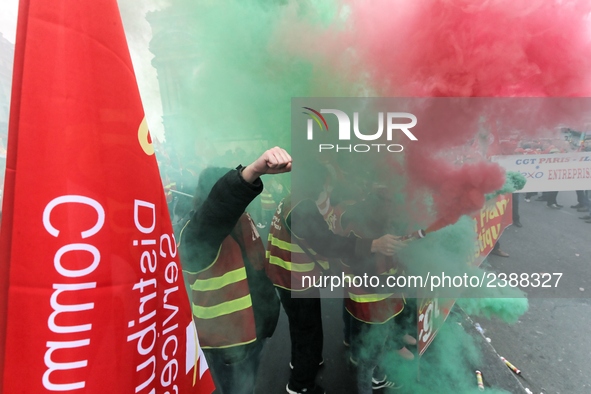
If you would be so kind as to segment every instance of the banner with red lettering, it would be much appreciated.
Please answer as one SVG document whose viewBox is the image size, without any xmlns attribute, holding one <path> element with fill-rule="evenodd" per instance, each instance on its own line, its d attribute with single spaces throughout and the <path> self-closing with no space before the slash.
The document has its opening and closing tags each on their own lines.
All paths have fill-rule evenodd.
<svg viewBox="0 0 591 394">
<path fill-rule="evenodd" d="M 476 252 L 467 263 L 467 265 L 480 266 L 484 260 L 490 253 L 503 232 L 512 222 L 512 194 L 500 195 L 488 201 L 482 209 L 471 216 L 473 220 L 477 238 Z M 424 353 L 435 337 L 438 331 L 444 323 L 455 303 L 455 299 L 446 299 L 428 298 L 418 300 L 417 311 L 417 345 L 419 356 Z"/>
<path fill-rule="evenodd" d="M 591 152 L 569 152 L 565 153 L 543 154 L 516 155 L 504 156 L 493 156 L 492 161 L 496 162 L 507 171 L 519 172 L 525 177 L 527 181 L 524 187 L 520 192 L 570 191 L 575 190 L 587 190 L 591 189 Z"/>
<path fill-rule="evenodd" d="M 20 2 L 9 135 L 7 169 L 1 233 L 0 314 L 7 317 L 0 320 L 2 390 L 5 394 L 60 392 L 109 393 L 212 393 L 213 387 L 207 366 L 199 347 L 162 185 L 131 62 L 116 0 L 72 1 L 25 0 Z"/>
</svg>

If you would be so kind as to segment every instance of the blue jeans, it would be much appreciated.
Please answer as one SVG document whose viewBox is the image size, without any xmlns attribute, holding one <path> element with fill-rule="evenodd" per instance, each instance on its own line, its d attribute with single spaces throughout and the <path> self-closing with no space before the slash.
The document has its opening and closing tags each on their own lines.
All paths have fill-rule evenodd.
<svg viewBox="0 0 591 394">
<path fill-rule="evenodd" d="M 264 339 L 244 346 L 244 352 L 228 352 L 223 349 L 203 349 L 216 389 L 215 394 L 253 394 L 255 386 L 258 368 L 260 363 L 262 351 L 266 340 Z"/>
</svg>

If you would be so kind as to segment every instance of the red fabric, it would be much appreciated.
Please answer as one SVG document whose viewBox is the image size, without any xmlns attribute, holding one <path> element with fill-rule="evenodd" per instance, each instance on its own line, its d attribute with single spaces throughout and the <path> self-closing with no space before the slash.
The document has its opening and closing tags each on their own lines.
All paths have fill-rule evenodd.
<svg viewBox="0 0 591 394">
<path fill-rule="evenodd" d="M 10 124 L 6 182 L 1 233 L 0 314 L 1 339 L 5 341 L 0 366 L 3 376 L 1 390 L 5 393 L 39 393 L 54 390 L 80 390 L 85 393 L 125 392 L 138 393 L 212 393 L 213 385 L 208 371 L 199 370 L 204 359 L 195 360 L 195 344 L 192 319 L 164 194 L 148 131 L 116 1 L 102 0 L 79 2 L 63 1 L 25 0 L 20 2 Z"/>
</svg>

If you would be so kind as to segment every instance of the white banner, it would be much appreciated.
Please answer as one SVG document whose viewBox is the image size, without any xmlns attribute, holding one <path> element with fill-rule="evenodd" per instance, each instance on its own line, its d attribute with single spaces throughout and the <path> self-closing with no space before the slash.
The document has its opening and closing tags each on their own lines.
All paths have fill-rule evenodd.
<svg viewBox="0 0 591 394">
<path fill-rule="evenodd" d="M 525 187 L 520 192 L 525 192 L 560 191 L 579 190 L 591 190 L 591 152 L 573 152 L 553 154 L 531 155 L 493 156 L 492 160 L 497 163 L 507 171 L 512 171 L 521 173 L 527 180 Z"/>
</svg>

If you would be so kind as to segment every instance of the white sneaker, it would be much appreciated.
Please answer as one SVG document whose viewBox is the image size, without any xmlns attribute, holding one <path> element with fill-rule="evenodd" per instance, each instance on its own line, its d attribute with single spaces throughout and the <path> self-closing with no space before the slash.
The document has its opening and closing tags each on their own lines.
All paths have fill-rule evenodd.
<svg viewBox="0 0 591 394">
<path fill-rule="evenodd" d="M 325 390 L 321 387 L 322 386 L 317 385 L 312 388 L 306 388 L 299 390 L 294 389 L 290 387 L 289 382 L 286 387 L 286 392 L 290 394 L 326 394 Z"/>
<path fill-rule="evenodd" d="M 379 380 L 379 381 L 372 377 L 372 390 L 378 390 L 383 388 L 394 389 L 398 389 L 402 387 L 402 385 L 396 385 L 396 383 L 387 379 L 387 376 L 384 376 L 383 380 Z"/>
</svg>

